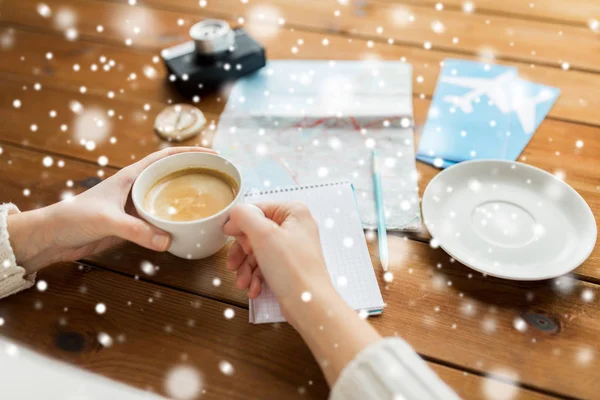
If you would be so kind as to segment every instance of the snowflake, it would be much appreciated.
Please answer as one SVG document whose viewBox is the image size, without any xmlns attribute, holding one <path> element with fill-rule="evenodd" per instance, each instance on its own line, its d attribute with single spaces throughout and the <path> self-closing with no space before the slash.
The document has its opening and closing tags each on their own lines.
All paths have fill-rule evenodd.
<svg viewBox="0 0 600 400">
<path fill-rule="evenodd" d="M 583 346 L 581 347 L 580 347 L 576 354 L 576 360 L 578 364 L 582 366 L 586 366 L 592 362 L 594 358 L 594 349 L 588 346 Z"/>
<path fill-rule="evenodd" d="M 219 368 L 222 373 L 228 376 L 230 376 L 234 374 L 234 369 L 232 365 L 232 364 L 227 361 L 224 360 L 219 363 Z"/>
<path fill-rule="evenodd" d="M 106 333 L 102 332 L 101 332 L 97 334 L 97 339 L 100 344 L 105 347 L 111 347 L 113 343 L 112 337 Z"/>
<path fill-rule="evenodd" d="M 54 163 L 53 158 L 49 156 L 45 156 L 42 161 L 42 164 L 46 167 L 51 167 L 53 164 Z"/>
<path fill-rule="evenodd" d="M 444 32 L 445 32 L 445 27 L 443 23 L 437 20 L 436 20 L 431 23 L 431 27 L 434 32 L 440 34 Z"/>
<path fill-rule="evenodd" d="M 324 226 L 328 229 L 334 228 L 333 227 L 335 223 L 334 219 L 330 217 L 329 217 L 324 220 Z"/>
<path fill-rule="evenodd" d="M 519 387 L 515 384 L 518 380 L 519 376 L 515 371 L 505 368 L 496 368 L 498 369 L 491 370 L 489 374 L 490 378 L 482 380 L 482 390 L 486 399 L 491 400 L 512 400 L 518 395 Z M 496 379 L 496 377 L 500 377 L 500 379 Z"/>
<path fill-rule="evenodd" d="M 65 36 L 67 40 L 72 41 L 76 40 L 78 37 L 78 31 L 74 28 L 68 28 L 65 32 Z"/>
<path fill-rule="evenodd" d="M 95 311 L 99 314 L 104 314 L 106 311 L 106 305 L 103 303 L 97 303 L 95 307 Z"/>
<path fill-rule="evenodd" d="M 51 16 L 52 14 L 52 12 L 50 8 L 47 4 L 41 3 L 40 2 L 37 6 L 37 11 L 42 17 L 47 18 Z"/>
<path fill-rule="evenodd" d="M 46 290 L 48 286 L 46 281 L 42 280 L 39 280 L 36 285 L 37 289 L 41 292 L 45 291 Z"/>
<path fill-rule="evenodd" d="M 167 395 L 177 400 L 189 400 L 198 398 L 203 388 L 203 380 L 199 371 L 195 368 L 189 365 L 178 365 L 169 370 L 165 378 L 165 390 Z"/>
<path fill-rule="evenodd" d="M 108 158 L 105 156 L 103 155 L 99 157 L 97 161 L 100 166 L 104 166 L 108 165 Z"/>
<path fill-rule="evenodd" d="M 526 321 L 522 318 L 520 317 L 516 317 L 513 321 L 513 326 L 517 331 L 521 332 L 525 332 L 527 329 L 527 325 Z"/>
<path fill-rule="evenodd" d="M 140 267 L 143 272 L 148 275 L 154 275 L 157 269 L 151 262 L 147 261 L 142 261 Z"/>
<path fill-rule="evenodd" d="M 390 283 L 392 282 L 394 277 L 392 272 L 388 271 L 386 273 L 385 271 L 383 278 L 386 283 Z"/>
<path fill-rule="evenodd" d="M 595 297 L 594 293 L 592 289 L 587 288 L 582 291 L 581 296 L 582 300 L 586 302 L 591 302 L 594 298 Z"/>
<path fill-rule="evenodd" d="M 475 6 L 473 2 L 471 1 L 466 1 L 462 3 L 462 8 L 465 13 L 471 13 L 475 10 Z"/>
</svg>

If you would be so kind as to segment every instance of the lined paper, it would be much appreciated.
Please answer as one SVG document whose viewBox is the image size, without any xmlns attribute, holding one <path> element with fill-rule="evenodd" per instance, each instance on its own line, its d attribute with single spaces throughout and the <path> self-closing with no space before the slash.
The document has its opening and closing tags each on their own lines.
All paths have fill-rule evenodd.
<svg viewBox="0 0 600 400">
<path fill-rule="evenodd" d="M 372 314 L 380 313 L 384 305 L 366 243 L 351 183 L 339 183 L 303 186 L 248 194 L 245 199 L 245 203 L 296 201 L 306 204 L 317 222 L 325 261 L 334 286 L 343 299 L 355 310 L 364 310 Z M 265 284 L 261 295 L 250 302 L 250 322 L 255 323 L 280 322 L 285 321 L 276 298 Z"/>
</svg>

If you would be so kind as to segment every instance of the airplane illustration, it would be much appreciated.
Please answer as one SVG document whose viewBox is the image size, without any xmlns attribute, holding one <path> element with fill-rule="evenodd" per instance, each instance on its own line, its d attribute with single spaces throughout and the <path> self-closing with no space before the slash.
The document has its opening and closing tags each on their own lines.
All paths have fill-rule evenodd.
<svg viewBox="0 0 600 400">
<path fill-rule="evenodd" d="M 516 72 L 512 71 L 508 71 L 490 79 L 484 78 L 457 77 L 455 76 L 443 76 L 440 78 L 441 82 L 472 89 L 472 90 L 460 96 L 452 95 L 444 96 L 441 100 L 452 104 L 462 110 L 465 114 L 469 114 L 473 112 L 473 102 L 478 100 L 482 95 L 487 95 L 504 115 L 514 111 L 516 114 L 523 129 L 526 134 L 531 134 L 535 131 L 536 118 L 536 106 L 552 99 L 556 96 L 549 90 L 543 90 L 534 97 L 527 96 L 520 85 L 511 83 L 516 79 Z"/>
</svg>

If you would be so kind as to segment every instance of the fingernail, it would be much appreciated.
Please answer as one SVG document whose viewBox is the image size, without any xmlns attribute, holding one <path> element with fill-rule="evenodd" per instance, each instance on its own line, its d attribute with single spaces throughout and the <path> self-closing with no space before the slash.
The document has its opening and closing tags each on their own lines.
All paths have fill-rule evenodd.
<svg viewBox="0 0 600 400">
<path fill-rule="evenodd" d="M 162 234 L 155 234 L 152 240 L 152 243 L 153 247 L 159 250 L 166 250 L 170 239 L 168 235 Z"/>
</svg>

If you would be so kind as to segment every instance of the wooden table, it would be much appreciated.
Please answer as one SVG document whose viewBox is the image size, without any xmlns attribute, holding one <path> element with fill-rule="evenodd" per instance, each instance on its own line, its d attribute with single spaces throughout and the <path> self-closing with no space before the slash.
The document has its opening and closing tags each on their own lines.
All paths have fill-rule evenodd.
<svg viewBox="0 0 600 400">
<path fill-rule="evenodd" d="M 208 0 L 203 8 L 194 0 L 140 0 L 134 7 L 123 1 L 46 0 L 53 16 L 40 16 L 37 0 L 5 0 L 0 3 L 0 201 L 13 202 L 23 209 L 40 207 L 60 200 L 62 196 L 82 191 L 126 165 L 166 145 L 152 133 L 154 115 L 169 102 L 182 100 L 165 81 L 165 71 L 157 56 L 161 48 L 185 40 L 190 24 L 205 17 L 219 17 L 236 24 L 240 21 L 266 45 L 269 59 L 404 59 L 413 65 L 415 118 L 419 127 L 423 125 L 441 63 L 447 57 L 471 59 L 494 56 L 497 62 L 518 67 L 522 77 L 561 88 L 563 93 L 519 159 L 553 173 L 560 173 L 583 196 L 597 216 L 600 209 L 600 35 L 588 26 L 588 17 L 600 18 L 599 1 L 475 0 L 475 13 L 464 12 L 462 0 L 444 0 L 442 10 L 431 0 L 339 0 Z M 12 337 L 41 352 L 135 386 L 164 394 L 165 376 L 174 365 L 194 365 L 203 375 L 203 398 L 326 398 L 328 389 L 315 361 L 297 334 L 286 324 L 250 326 L 245 294 L 235 290 L 232 275 L 224 270 L 226 249 L 206 261 L 185 261 L 127 244 L 86 260 L 52 266 L 38 275 L 49 284 L 45 292 L 30 290 L 0 301 L 0 334 Z M 445 252 L 429 247 L 426 236 L 403 238 L 394 235 L 390 240 L 393 283 L 380 283 L 387 306 L 384 315 L 371 320 L 381 333 L 405 337 L 440 376 L 465 398 L 485 399 L 600 398 L 600 251 L 597 245 L 591 257 L 569 276 L 550 281 L 523 283 L 487 278 L 453 261 Z M 202 98 L 199 104 L 208 119 L 216 122 L 227 98 L 215 95 Z M 76 131 L 93 130 L 108 136 L 91 151 L 82 146 Z M 418 162 L 420 193 L 438 170 Z M 146 259 L 161 267 L 155 275 L 144 275 L 139 266 Z M 105 348 L 96 340 L 99 332 L 109 333 L 115 343 Z M 79 101 L 92 116 L 80 119 L 71 111 Z M 219 363 L 226 360 L 235 368 L 232 376 L 221 373 Z M 213 131 L 209 130 L 187 143 L 210 142 Z M 527 321 L 523 333 L 513 327 L 516 317 Z M 430 25 L 440 20 L 446 31 L 436 34 Z M 97 303 L 105 303 L 108 311 L 100 315 L 94 311 Z M 98 166 L 100 155 L 108 156 L 109 166 Z M 42 161 L 47 155 L 54 160 L 52 167 L 44 167 Z M 223 316 L 229 307 L 236 313 L 231 320 Z M 94 116 L 107 122 L 98 128 Z M 15 99 L 22 101 L 20 109 L 12 106 Z"/>
</svg>

